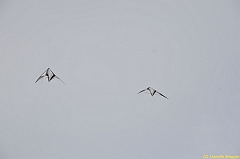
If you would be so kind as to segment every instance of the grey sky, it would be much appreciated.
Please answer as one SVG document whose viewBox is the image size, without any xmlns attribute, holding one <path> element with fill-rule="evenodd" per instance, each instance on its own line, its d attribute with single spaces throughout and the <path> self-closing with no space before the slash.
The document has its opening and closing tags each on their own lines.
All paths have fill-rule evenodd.
<svg viewBox="0 0 240 159">
<path fill-rule="evenodd" d="M 218 0 L 206 1 L 195 0 L 179 1 L 142 0 L 138 1 L 88 0 L 74 1 L 54 0 L 50 1 L 44 0 L 11 0 L 0 2 L 0 51 L 1 55 L 0 80 L 0 158 L 9 159 L 158 159 L 166 158 L 189 159 L 202 158 L 203 154 L 216 155 L 240 155 L 240 126 L 239 122 L 240 86 L 239 62 L 240 58 L 240 2 L 231 0 L 227 1 Z M 63 85 L 62 81 L 52 80 L 49 84 L 46 79 L 34 84 L 36 80 L 48 67 L 67 84 Z M 136 94 L 149 86 L 166 95 L 170 100 L 157 96 L 152 97 L 147 93 Z"/>
</svg>

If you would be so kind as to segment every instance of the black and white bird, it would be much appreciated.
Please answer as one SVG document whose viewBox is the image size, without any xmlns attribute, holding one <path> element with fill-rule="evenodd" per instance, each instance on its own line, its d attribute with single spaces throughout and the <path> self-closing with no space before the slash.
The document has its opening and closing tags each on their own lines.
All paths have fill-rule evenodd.
<svg viewBox="0 0 240 159">
<path fill-rule="evenodd" d="M 138 94 L 145 91 L 149 91 L 152 96 L 156 94 L 155 93 L 159 94 L 164 97 L 168 99 L 168 98 L 159 92 L 154 89 L 150 87 L 147 88 L 139 92 Z"/>
<path fill-rule="evenodd" d="M 50 68 L 48 68 L 36 81 L 35 83 L 39 81 L 41 79 L 47 77 L 48 78 L 48 82 L 49 82 L 53 79 L 56 78 L 63 82 L 65 84 L 61 79 L 54 74 Z"/>
</svg>

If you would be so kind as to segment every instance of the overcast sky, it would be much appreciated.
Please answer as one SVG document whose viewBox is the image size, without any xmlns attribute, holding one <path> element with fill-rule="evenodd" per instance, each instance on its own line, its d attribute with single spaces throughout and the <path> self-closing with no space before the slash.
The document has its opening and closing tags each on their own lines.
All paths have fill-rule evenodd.
<svg viewBox="0 0 240 159">
<path fill-rule="evenodd" d="M 0 4 L 0 75 L 0 159 L 7 159 L 163 159 L 167 158 L 178 159 L 200 159 L 204 154 L 215 155 L 240 155 L 240 83 L 240 44 L 240 2 L 236 0 L 190 0 L 186 1 L 170 0 L 163 1 L 157 0 L 123 0 L 119 1 L 109 0 L 10 0 L 6 1 L 2 0 Z M 65 84 L 56 79 L 48 83 L 46 78 L 35 83 L 36 79 L 49 67 Z M 169 100 L 159 96 L 152 96 L 148 93 L 136 94 L 141 90 L 150 86 L 167 96 Z"/>
</svg>

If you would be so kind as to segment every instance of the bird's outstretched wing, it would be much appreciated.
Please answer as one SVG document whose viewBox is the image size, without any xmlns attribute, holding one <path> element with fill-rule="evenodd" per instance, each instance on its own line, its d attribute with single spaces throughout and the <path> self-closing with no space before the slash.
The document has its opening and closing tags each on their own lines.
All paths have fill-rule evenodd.
<svg viewBox="0 0 240 159">
<path fill-rule="evenodd" d="M 161 92 L 156 91 L 156 93 L 157 93 L 164 97 L 168 99 L 167 97 L 160 93 Z"/>
<path fill-rule="evenodd" d="M 43 72 L 41 76 L 37 79 L 35 83 L 37 82 L 42 78 L 46 77 L 47 70 Z"/>
<path fill-rule="evenodd" d="M 55 75 L 53 78 L 56 78 L 63 82 L 65 84 L 60 78 Z"/>
<path fill-rule="evenodd" d="M 141 90 L 139 93 L 138 91 L 138 94 L 147 90 L 148 89 L 143 89 L 145 90 Z"/>
</svg>

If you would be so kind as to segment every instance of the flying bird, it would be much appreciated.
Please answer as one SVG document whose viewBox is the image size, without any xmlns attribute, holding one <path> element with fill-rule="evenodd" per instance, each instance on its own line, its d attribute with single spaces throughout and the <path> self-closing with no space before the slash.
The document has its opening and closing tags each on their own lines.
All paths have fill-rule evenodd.
<svg viewBox="0 0 240 159">
<path fill-rule="evenodd" d="M 147 88 L 139 92 L 138 94 L 145 91 L 149 91 L 152 96 L 156 93 L 157 93 L 164 97 L 168 99 L 168 98 L 159 92 L 154 89 L 150 87 Z"/>
<path fill-rule="evenodd" d="M 53 79 L 56 78 L 63 82 L 65 84 L 61 79 L 54 74 L 50 68 L 48 68 L 36 81 L 35 83 L 39 81 L 41 79 L 45 77 L 49 78 L 48 79 L 48 83 L 49 82 Z"/>
</svg>

